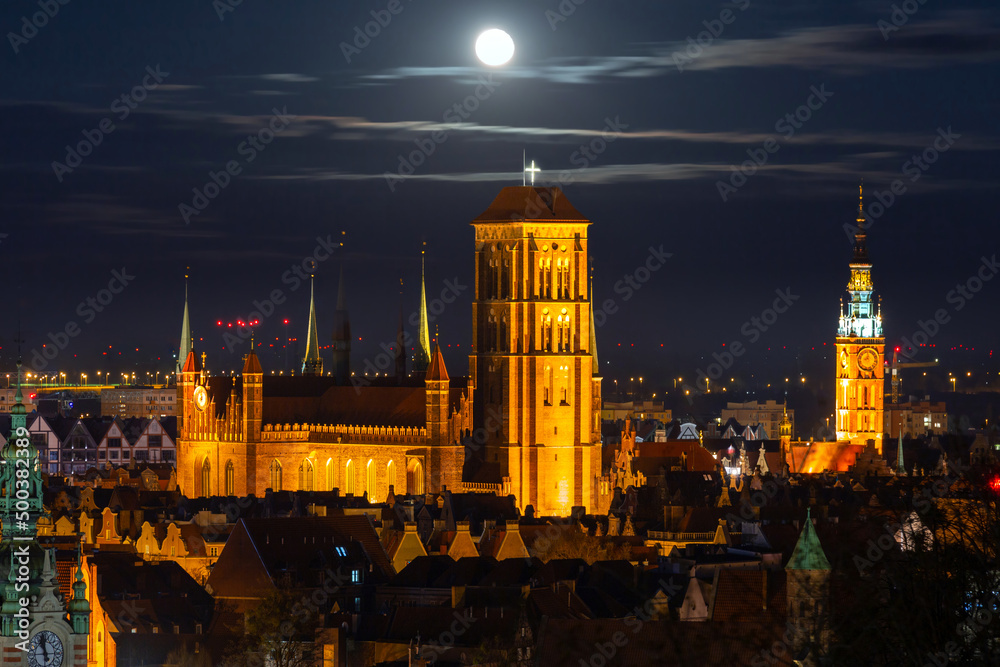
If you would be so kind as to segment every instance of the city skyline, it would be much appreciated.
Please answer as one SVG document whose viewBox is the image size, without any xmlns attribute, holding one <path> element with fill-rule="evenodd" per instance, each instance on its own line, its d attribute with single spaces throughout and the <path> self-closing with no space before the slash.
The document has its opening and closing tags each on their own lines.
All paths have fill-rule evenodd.
<svg viewBox="0 0 1000 667">
<path fill-rule="evenodd" d="M 431 9 L 409 4 L 362 47 L 355 30 L 372 21 L 371 8 L 304 3 L 280 10 L 242 5 L 229 11 L 183 2 L 165 11 L 107 6 L 99 18 L 68 5 L 29 38 L 8 39 L 9 82 L 0 113 L 11 128 L 0 205 L 9 227 L 0 247 L 27 353 L 75 323 L 80 330 L 54 364 L 76 372 L 108 365 L 103 350 L 122 351 L 123 367 L 166 360 L 177 350 L 184 275 L 191 267 L 191 326 L 203 349 L 227 347 L 217 322 L 235 322 L 278 288 L 287 300 L 259 330 L 262 341 L 293 337 L 305 341 L 308 303 L 302 260 L 314 256 L 320 343 L 327 342 L 342 265 L 359 360 L 372 357 L 395 336 L 399 309 L 412 314 L 419 303 L 420 252 L 426 240 L 428 293 L 472 280 L 468 221 L 501 186 L 520 184 L 525 158 L 539 184 L 559 186 L 592 219 L 594 292 L 598 300 L 615 299 L 619 310 L 597 326 L 603 361 L 620 376 L 694 374 L 786 290 L 801 299 L 747 351 L 747 360 L 764 357 L 767 348 L 814 347 L 829 341 L 830 308 L 843 294 L 842 268 L 855 215 L 854 189 L 864 179 L 877 283 L 884 298 L 887 346 L 909 339 L 942 307 L 951 315 L 931 343 L 988 349 L 993 337 L 988 322 L 1000 299 L 992 281 L 967 298 L 954 290 L 990 267 L 1000 234 L 990 220 L 989 175 L 998 145 L 993 127 L 996 15 L 988 3 L 966 2 L 946 12 L 922 5 L 914 16 L 894 16 L 891 3 L 861 7 L 822 5 L 803 12 L 779 12 L 770 4 L 734 3 L 723 21 L 720 8 L 703 4 L 674 8 L 580 6 L 571 13 L 525 3 L 444 3 Z M 471 340 L 471 288 L 441 313 L 436 322 L 451 368 L 466 372 L 459 359 Z M 506 27 L 518 45 L 513 61 L 499 70 L 475 62 L 470 36 L 490 21 Z M 651 250 L 662 248 L 671 258 L 636 289 L 627 284 Z M 134 278 L 106 304 L 83 305 L 109 287 L 117 272 Z M 11 320 L 0 334 L 1 355 L 10 364 L 18 324 Z M 10 6 L 0 18 L 18 36 L 24 10 Z M 66 48 L 105 55 L 66 65 L 59 53 Z M 72 168 L 68 156 L 90 137 L 99 142 Z M 170 38 L 178 20 L 204 48 Z M 237 369 L 246 343 L 236 349 L 219 369 Z M 936 47 L 962 39 L 961 50 Z"/>
</svg>

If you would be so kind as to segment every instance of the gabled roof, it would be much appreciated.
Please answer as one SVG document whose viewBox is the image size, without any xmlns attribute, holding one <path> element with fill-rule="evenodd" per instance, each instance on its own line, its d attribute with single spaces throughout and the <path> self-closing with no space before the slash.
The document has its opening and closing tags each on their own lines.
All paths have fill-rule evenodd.
<svg viewBox="0 0 1000 667">
<path fill-rule="evenodd" d="M 185 361 L 182 371 L 183 373 L 200 372 L 201 370 L 201 364 L 200 359 L 195 349 L 192 348 Z"/>
<path fill-rule="evenodd" d="M 263 372 L 257 355 L 252 351 L 246 356 L 244 365 L 242 371 L 243 374 L 251 373 L 254 374 L 262 374 Z"/>
<path fill-rule="evenodd" d="M 544 220 L 589 223 L 587 219 L 572 206 L 559 188 L 552 188 L 529 186 L 513 186 L 503 188 L 485 212 L 474 219 L 472 224 L 494 222 L 510 222 L 526 220 Z"/>
</svg>

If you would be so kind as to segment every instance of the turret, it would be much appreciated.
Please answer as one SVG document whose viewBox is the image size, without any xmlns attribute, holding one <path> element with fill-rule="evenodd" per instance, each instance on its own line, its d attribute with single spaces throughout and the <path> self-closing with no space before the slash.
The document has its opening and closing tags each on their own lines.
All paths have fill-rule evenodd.
<svg viewBox="0 0 1000 667">
<path fill-rule="evenodd" d="M 439 344 L 435 344 L 432 359 L 424 378 L 426 390 L 426 420 L 429 444 L 449 444 L 450 437 L 448 423 L 450 402 L 449 397 L 450 381 Z"/>
<path fill-rule="evenodd" d="M 799 653 L 808 647 L 823 655 L 829 644 L 828 615 L 827 606 L 828 602 L 831 567 L 815 531 L 811 518 L 811 510 L 807 509 L 806 521 L 797 543 L 785 568 L 787 580 L 787 618 L 792 627 L 796 629 L 796 635 L 793 640 L 794 648 L 793 653 Z M 809 664 L 817 664 L 819 656 L 810 655 Z"/>
<path fill-rule="evenodd" d="M 246 356 L 242 372 L 242 387 L 243 429 L 246 443 L 253 443 L 260 439 L 262 416 L 262 392 L 263 372 L 258 358 L 253 349 L 253 339 L 251 339 L 251 352 Z"/>
<path fill-rule="evenodd" d="M 86 597 L 86 587 L 82 567 L 82 555 L 79 545 L 77 551 L 77 565 L 75 581 L 72 585 L 73 597 L 68 604 L 68 610 L 74 634 L 83 635 L 89 634 L 89 618 L 91 610 Z"/>
</svg>

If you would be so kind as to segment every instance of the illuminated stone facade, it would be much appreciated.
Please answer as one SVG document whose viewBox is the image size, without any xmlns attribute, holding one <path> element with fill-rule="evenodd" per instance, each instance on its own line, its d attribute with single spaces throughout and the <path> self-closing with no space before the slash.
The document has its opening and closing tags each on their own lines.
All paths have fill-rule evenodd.
<svg viewBox="0 0 1000 667">
<path fill-rule="evenodd" d="M 209 376 L 195 352 L 190 353 L 179 380 L 180 417 L 178 429 L 178 476 L 181 492 L 192 497 L 256 494 L 259 498 L 268 490 L 338 490 L 341 494 L 366 495 L 374 502 L 384 502 L 392 485 L 396 493 L 420 494 L 461 488 L 464 449 L 460 442 L 471 430 L 472 390 L 459 379 L 449 379 L 439 348 L 423 380 L 397 386 L 340 386 L 332 376 L 282 377 L 264 374 L 255 353 L 247 356 L 241 377 Z"/>
<path fill-rule="evenodd" d="M 865 445 L 868 440 L 874 441 L 878 454 L 882 453 L 883 426 L 884 362 L 884 343 L 880 307 L 873 300 L 873 285 L 866 241 L 865 223 L 859 201 L 859 215 L 851 265 L 851 276 L 847 289 L 850 295 L 846 310 L 842 306 L 836 343 L 837 353 L 837 439 L 856 445 Z"/>
<path fill-rule="evenodd" d="M 494 466 L 522 511 L 531 504 L 537 514 L 568 516 L 575 505 L 593 512 L 599 507 L 598 484 L 601 475 L 600 436 L 601 380 L 597 375 L 588 274 L 588 220 L 572 207 L 559 188 L 505 187 L 488 209 L 471 223 L 475 230 L 475 297 L 473 305 L 473 353 L 470 357 L 470 375 L 476 387 L 476 423 L 486 430 L 485 463 Z"/>
</svg>

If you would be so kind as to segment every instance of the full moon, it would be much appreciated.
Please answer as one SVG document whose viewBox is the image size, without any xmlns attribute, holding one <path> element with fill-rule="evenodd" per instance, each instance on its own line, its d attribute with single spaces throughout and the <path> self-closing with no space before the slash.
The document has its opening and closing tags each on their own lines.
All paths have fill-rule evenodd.
<svg viewBox="0 0 1000 667">
<path fill-rule="evenodd" d="M 475 46 L 475 50 L 478 57 L 484 64 L 491 66 L 501 66 L 510 60 L 514 53 L 514 43 L 511 37 L 501 29 L 491 29 L 482 33 L 477 39 Z"/>
</svg>

